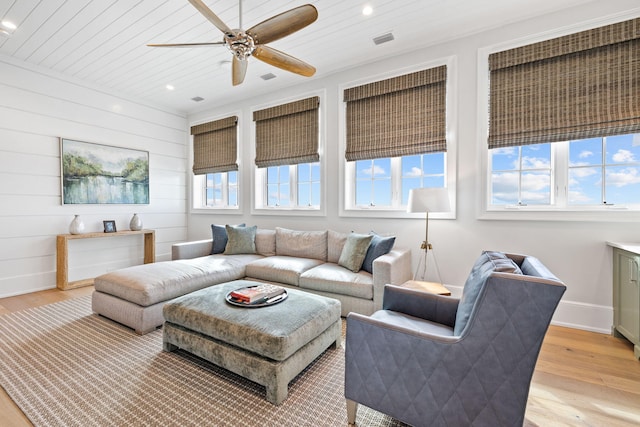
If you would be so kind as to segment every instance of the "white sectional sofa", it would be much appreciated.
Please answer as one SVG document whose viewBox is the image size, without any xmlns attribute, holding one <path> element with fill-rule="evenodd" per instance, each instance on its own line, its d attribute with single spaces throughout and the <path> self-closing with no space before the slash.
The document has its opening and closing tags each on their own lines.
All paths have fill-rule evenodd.
<svg viewBox="0 0 640 427">
<path fill-rule="evenodd" d="M 95 290 L 92 297 L 93 311 L 132 328 L 140 335 L 149 332 L 163 324 L 162 308 L 167 301 L 203 288 L 243 278 L 274 283 L 337 299 L 341 302 L 342 317 L 352 312 L 368 315 L 381 308 L 384 284 L 401 284 L 411 278 L 411 258 L 409 249 L 393 248 L 387 253 L 368 260 L 371 272 L 345 268 L 343 248 L 353 249 L 354 235 L 330 231 L 300 231 L 277 228 L 275 230 L 257 229 L 253 238 L 254 246 L 248 249 L 230 250 L 212 255 L 213 239 L 175 244 L 172 248 L 172 261 L 168 261 L 129 267 L 99 276 L 94 280 Z"/>
</svg>

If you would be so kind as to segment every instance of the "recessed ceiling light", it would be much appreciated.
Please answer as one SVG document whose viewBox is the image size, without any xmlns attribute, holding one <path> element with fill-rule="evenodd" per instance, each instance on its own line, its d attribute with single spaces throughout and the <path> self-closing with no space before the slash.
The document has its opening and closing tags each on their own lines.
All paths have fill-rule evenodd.
<svg viewBox="0 0 640 427">
<path fill-rule="evenodd" d="M 14 30 L 18 27 L 12 22 L 7 20 L 3 20 L 1 23 L 2 26 L 10 30 Z"/>
<path fill-rule="evenodd" d="M 169 84 L 168 84 L 165 86 L 167 90 L 171 91 L 175 89 L 175 87 L 173 85 Z"/>
<path fill-rule="evenodd" d="M 368 5 L 363 8 L 362 13 L 363 15 L 368 16 L 372 14 L 373 12 L 373 8 L 370 6 Z"/>
<path fill-rule="evenodd" d="M 195 102 L 200 102 L 204 100 L 204 98 L 199 96 L 197 96 L 190 99 Z"/>
</svg>

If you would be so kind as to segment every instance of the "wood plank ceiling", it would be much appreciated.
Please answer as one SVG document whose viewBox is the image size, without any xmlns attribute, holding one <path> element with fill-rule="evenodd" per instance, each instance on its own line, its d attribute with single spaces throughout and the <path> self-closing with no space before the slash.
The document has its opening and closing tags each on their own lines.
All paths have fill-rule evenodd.
<svg viewBox="0 0 640 427">
<path fill-rule="evenodd" d="M 222 46 L 192 49 L 157 49 L 146 47 L 145 43 L 167 43 L 221 41 L 221 33 L 186 0 L 0 0 L 0 20 L 9 20 L 18 26 L 9 36 L 0 34 L 0 61 L 9 57 L 87 85 L 174 111 L 191 112 L 273 91 L 303 82 L 306 78 L 277 69 L 254 59 L 250 60 L 245 83 L 235 87 L 231 85 L 231 69 L 222 62 L 231 60 L 231 53 Z M 246 29 L 274 15 L 310 2 L 319 10 L 318 22 L 269 45 L 316 66 L 315 79 L 368 62 L 406 52 L 568 7 L 586 3 L 592 0 L 404 0 L 244 0 L 242 23 Z M 231 28 L 239 27 L 238 0 L 205 0 L 206 4 Z M 371 39 L 393 31 L 394 41 L 376 46 Z M 370 16 L 362 15 L 362 7 L 367 4 L 374 8 Z M 277 78 L 265 81 L 259 77 L 272 72 Z M 203 97 L 204 102 L 193 102 L 192 97 Z M 174 87 L 173 92 L 166 89 L 167 83 Z"/>
</svg>

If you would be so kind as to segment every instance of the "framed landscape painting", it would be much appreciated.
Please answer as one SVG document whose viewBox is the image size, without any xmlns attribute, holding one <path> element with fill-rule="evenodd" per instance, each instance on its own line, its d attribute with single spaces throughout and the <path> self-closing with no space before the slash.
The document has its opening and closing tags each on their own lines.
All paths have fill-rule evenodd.
<svg viewBox="0 0 640 427">
<path fill-rule="evenodd" d="M 62 198 L 62 204 L 149 204 L 149 152 L 143 151 L 60 138 L 61 162 Z"/>
</svg>

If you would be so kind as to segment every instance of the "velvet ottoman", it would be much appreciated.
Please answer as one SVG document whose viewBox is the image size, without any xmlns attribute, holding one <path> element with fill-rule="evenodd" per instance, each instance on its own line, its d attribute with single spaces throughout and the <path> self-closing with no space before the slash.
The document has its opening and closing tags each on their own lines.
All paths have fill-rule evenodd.
<svg viewBox="0 0 640 427">
<path fill-rule="evenodd" d="M 289 382 L 293 379 L 329 347 L 340 345 L 341 337 L 340 301 L 288 288 L 288 298 L 282 302 L 269 306 L 257 308 L 238 307 L 225 302 L 226 293 L 238 288 L 258 284 L 247 280 L 238 280 L 203 289 L 178 298 L 164 305 L 163 347 L 166 352 L 180 348 L 266 387 L 266 400 L 277 405 L 287 398 Z"/>
</svg>

